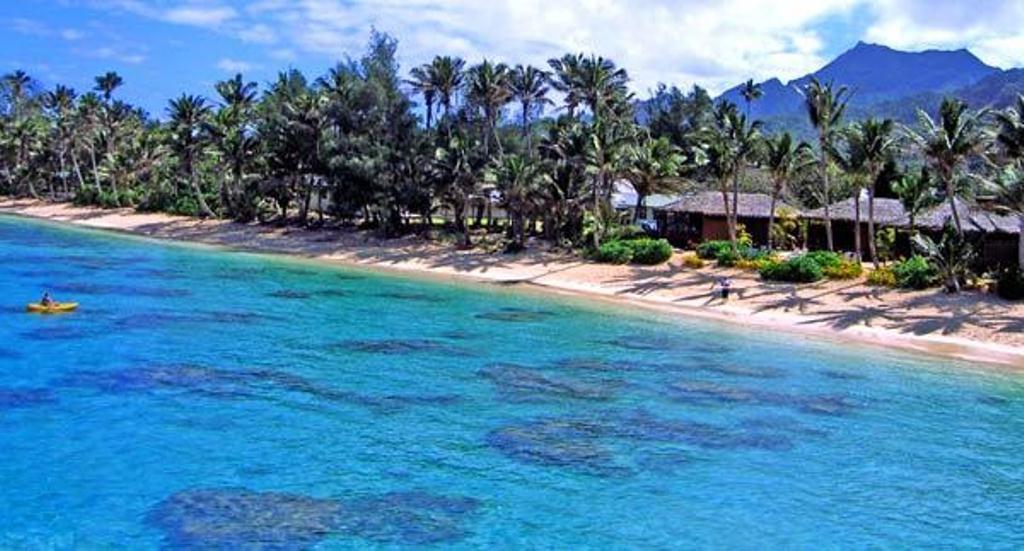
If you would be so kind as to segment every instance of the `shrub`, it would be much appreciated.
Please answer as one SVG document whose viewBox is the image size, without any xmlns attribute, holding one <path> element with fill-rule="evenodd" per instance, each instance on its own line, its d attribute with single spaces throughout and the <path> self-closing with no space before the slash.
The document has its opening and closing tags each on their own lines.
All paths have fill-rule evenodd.
<svg viewBox="0 0 1024 551">
<path fill-rule="evenodd" d="M 718 257 L 720 252 L 727 249 L 732 250 L 733 248 L 732 243 L 728 241 L 708 241 L 699 245 L 696 249 L 697 256 L 704 260 L 716 260 Z"/>
<path fill-rule="evenodd" d="M 643 229 L 638 226 L 632 225 L 624 225 L 622 226 L 618 226 L 609 231 L 607 236 L 605 236 L 607 241 L 626 241 L 644 239 L 649 239 L 649 237 Z"/>
<path fill-rule="evenodd" d="M 705 267 L 706 263 L 705 261 L 695 254 L 687 254 L 683 256 L 682 262 L 684 267 L 694 269 L 700 269 Z"/>
<path fill-rule="evenodd" d="M 803 256 L 816 263 L 823 269 L 834 268 L 838 268 L 843 261 L 843 258 L 837 253 L 829 251 L 814 251 L 804 254 Z"/>
<path fill-rule="evenodd" d="M 170 214 L 193 217 L 197 217 L 199 213 L 199 207 L 197 202 L 192 196 L 180 196 L 168 210 Z"/>
<path fill-rule="evenodd" d="M 937 271 L 923 256 L 915 255 L 908 259 L 895 264 L 892 269 L 898 287 L 908 289 L 925 289 L 934 285 L 938 275 Z"/>
<path fill-rule="evenodd" d="M 716 257 L 716 262 L 719 267 L 734 267 L 742 258 L 741 254 L 736 250 L 730 246 L 719 251 Z"/>
<path fill-rule="evenodd" d="M 1012 268 L 1001 271 L 998 275 L 996 289 L 998 296 L 1007 300 L 1024 300 L 1024 272 L 1017 268 Z"/>
<path fill-rule="evenodd" d="M 823 267 L 823 272 L 826 277 L 830 279 L 841 280 L 846 280 L 855 279 L 861 276 L 863 272 L 863 267 L 861 263 L 855 260 L 841 259 L 838 265 Z"/>
<path fill-rule="evenodd" d="M 660 239 L 643 238 L 627 242 L 632 250 L 632 261 L 637 264 L 648 265 L 656 265 L 661 264 L 669 260 L 674 252 L 671 245 L 664 239 Z"/>
<path fill-rule="evenodd" d="M 895 287 L 897 286 L 896 276 L 891 267 L 881 267 L 878 269 L 870 272 L 867 277 L 867 283 L 874 286 Z"/>
<path fill-rule="evenodd" d="M 761 277 L 767 280 L 800 283 L 810 283 L 820 281 L 824 276 L 822 267 L 812 258 L 807 255 L 802 255 L 790 259 L 784 262 L 770 261 L 766 262 L 760 270 Z"/>
<path fill-rule="evenodd" d="M 627 242 L 619 241 L 607 241 L 601 245 L 597 252 L 596 258 L 599 262 L 613 264 L 628 264 L 633 258 L 633 249 Z"/>
</svg>

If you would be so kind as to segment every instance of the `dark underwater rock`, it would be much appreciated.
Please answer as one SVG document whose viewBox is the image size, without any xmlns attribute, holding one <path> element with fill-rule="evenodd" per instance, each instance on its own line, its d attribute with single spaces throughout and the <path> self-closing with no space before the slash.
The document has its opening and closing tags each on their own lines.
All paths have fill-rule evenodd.
<svg viewBox="0 0 1024 551">
<path fill-rule="evenodd" d="M 547 376 L 539 371 L 509 364 L 499 364 L 484 369 L 480 373 L 492 382 L 503 397 L 514 400 L 530 400 L 548 397 L 601 401 L 609 400 L 615 397 L 617 389 L 621 386 L 621 382 L 608 380 L 597 382 L 574 381 Z"/>
<path fill-rule="evenodd" d="M 526 309 L 510 307 L 500 309 L 495 311 L 480 313 L 473 316 L 477 319 L 513 323 L 528 323 L 544 321 L 556 315 L 550 311 Z"/>
<path fill-rule="evenodd" d="M 50 389 L 28 388 L 6 388 L 0 387 L 0 410 L 6 409 L 25 408 L 38 406 L 52 404 L 57 402 L 57 397 Z"/>
</svg>

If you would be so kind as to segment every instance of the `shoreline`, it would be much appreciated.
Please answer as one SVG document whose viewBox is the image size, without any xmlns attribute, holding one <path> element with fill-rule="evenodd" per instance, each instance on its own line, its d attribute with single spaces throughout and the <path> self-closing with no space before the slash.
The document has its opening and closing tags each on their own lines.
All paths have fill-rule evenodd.
<svg viewBox="0 0 1024 551">
<path fill-rule="evenodd" d="M 652 310 L 673 316 L 779 331 L 826 341 L 852 343 L 964 361 L 997 365 L 1024 372 L 1024 305 L 1006 303 L 975 293 L 959 298 L 942 296 L 936 291 L 915 293 L 880 290 L 849 282 L 836 282 L 803 286 L 766 284 L 738 271 L 712 268 L 689 270 L 681 267 L 678 256 L 665 266 L 651 268 L 598 265 L 564 255 L 536 252 L 513 256 L 455 249 L 413 238 L 384 241 L 350 230 L 313 230 L 245 224 L 222 220 L 200 220 L 161 214 L 138 213 L 127 209 L 112 210 L 0 197 L 0 213 L 74 226 L 182 243 L 207 245 L 223 249 L 278 255 L 338 266 L 349 266 L 391 273 L 494 284 L 511 289 L 521 289 Z M 724 305 L 710 299 L 709 283 L 724 273 L 739 281 L 738 299 Z M 886 295 L 909 304 L 886 305 Z M 990 320 L 997 319 L 1005 325 L 997 328 Z M 981 319 L 969 323 L 973 313 Z M 972 299 L 981 305 L 965 304 Z"/>
</svg>

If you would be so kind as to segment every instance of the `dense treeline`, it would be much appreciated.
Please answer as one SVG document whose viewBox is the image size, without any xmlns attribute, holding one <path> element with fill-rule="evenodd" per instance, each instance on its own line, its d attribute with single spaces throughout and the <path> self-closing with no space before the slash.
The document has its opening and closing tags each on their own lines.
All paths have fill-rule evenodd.
<svg viewBox="0 0 1024 551">
<path fill-rule="evenodd" d="M 865 245 L 877 259 L 873 204 L 876 194 L 899 197 L 913 214 L 937 202 L 991 195 L 1024 221 L 1024 101 L 1003 112 L 974 111 L 955 99 L 946 100 L 936 118 L 920 112 L 920 124 L 908 129 L 889 120 L 845 121 L 848 91 L 841 86 L 813 81 L 805 91 L 808 120 L 815 129 L 813 144 L 801 143 L 786 133 L 772 135 L 748 115 L 761 90 L 750 81 L 744 88 L 745 106 L 714 102 L 704 89 L 659 88 L 650 100 L 638 104 L 630 94 L 628 73 L 611 61 L 594 55 L 568 54 L 542 68 L 440 56 L 405 74 L 396 61 L 397 41 L 375 32 L 362 58 L 344 61 L 313 81 L 295 70 L 282 73 L 262 91 L 239 75 L 216 85 L 217 99 L 185 94 L 172 100 L 159 120 L 116 97 L 123 80 L 114 72 L 98 77 L 94 90 L 81 94 L 63 85 L 44 91 L 23 71 L 4 76 L 0 104 L 0 193 L 74 200 L 81 203 L 192 215 L 299 224 L 360 223 L 389 236 L 432 231 L 438 223 L 465 246 L 487 231 L 504 236 L 507 249 L 520 250 L 533 235 L 559 245 L 597 247 L 616 227 L 641 214 L 644 196 L 700 188 L 720 191 L 727 207 L 730 239 L 739 240 L 737 197 L 741 191 L 759 190 L 812 207 L 824 207 L 829 249 L 833 247 L 829 205 L 845 197 L 867 195 L 868 244 L 856 243 L 857 255 Z M 636 212 L 624 216 L 610 206 L 617 181 L 630 181 L 638 193 Z M 957 217 L 955 232 L 964 234 Z"/>
</svg>

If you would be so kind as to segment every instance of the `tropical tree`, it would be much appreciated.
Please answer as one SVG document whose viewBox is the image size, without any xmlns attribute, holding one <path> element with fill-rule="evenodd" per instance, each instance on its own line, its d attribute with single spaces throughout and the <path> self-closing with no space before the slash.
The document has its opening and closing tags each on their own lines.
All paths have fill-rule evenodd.
<svg viewBox="0 0 1024 551">
<path fill-rule="evenodd" d="M 834 250 L 834 241 L 831 220 L 830 177 L 828 167 L 830 159 L 829 152 L 833 150 L 833 142 L 849 101 L 849 90 L 844 86 L 835 87 L 833 83 L 822 83 L 813 76 L 805 91 L 805 105 L 809 121 L 816 131 L 818 140 L 819 170 L 821 181 L 821 193 L 828 250 Z"/>
<path fill-rule="evenodd" d="M 947 98 L 942 102 L 938 119 L 932 119 L 924 110 L 918 110 L 919 127 L 917 131 L 909 130 L 908 134 L 931 164 L 945 193 L 945 199 L 949 202 L 956 230 L 962 235 L 964 231 L 956 203 L 958 195 L 957 182 L 958 171 L 968 159 L 981 153 L 987 141 L 983 120 L 988 110 L 970 111 L 965 103 L 957 99 Z"/>
<path fill-rule="evenodd" d="M 533 66 L 517 65 L 511 72 L 509 79 L 509 85 L 512 97 L 521 107 L 521 120 L 523 137 L 525 138 L 527 150 L 532 152 L 532 144 L 531 119 L 535 111 L 553 103 L 547 96 L 550 90 L 548 73 Z"/>
<path fill-rule="evenodd" d="M 170 126 L 169 144 L 179 160 L 180 173 L 190 187 L 201 217 L 211 217 L 215 216 L 204 198 L 197 176 L 196 165 L 198 160 L 203 154 L 206 142 L 203 130 L 207 122 L 211 109 L 204 99 L 198 96 L 184 94 L 178 98 L 170 101 L 167 112 Z"/>
<path fill-rule="evenodd" d="M 893 190 L 896 194 L 909 218 L 909 228 L 912 236 L 917 234 L 916 223 L 918 216 L 923 212 L 939 203 L 940 199 L 936 192 L 935 185 L 927 168 L 922 168 L 919 172 L 907 174 L 893 183 Z"/>
<path fill-rule="evenodd" d="M 410 79 L 406 81 L 416 92 L 423 96 L 426 110 L 426 125 L 427 131 L 431 129 L 433 118 L 433 112 L 438 93 L 432 73 L 433 66 L 429 63 L 422 66 L 414 68 L 410 71 Z"/>
<path fill-rule="evenodd" d="M 765 140 L 764 165 L 770 176 L 772 185 L 767 248 L 771 251 L 774 247 L 772 229 L 775 225 L 776 210 L 779 199 L 785 194 L 791 181 L 814 163 L 813 153 L 809 145 L 803 142 L 796 144 L 790 133 L 786 132 Z"/>
<path fill-rule="evenodd" d="M 485 60 L 479 64 L 470 68 L 466 75 L 467 97 L 468 101 L 480 109 L 484 126 L 482 133 L 485 156 L 489 157 L 491 153 L 490 145 L 492 139 L 496 142 L 500 154 L 502 147 L 497 132 L 497 125 L 500 118 L 502 108 L 509 103 L 512 97 L 512 92 L 510 86 L 510 72 L 508 66 L 502 63 L 495 63 Z"/>
<path fill-rule="evenodd" d="M 637 200 L 633 216 L 634 223 L 642 217 L 645 199 L 653 194 L 670 192 L 680 187 L 679 177 L 686 159 L 680 150 L 671 144 L 667 138 L 654 139 L 648 136 L 644 136 L 628 150 L 626 177 L 632 185 L 637 195 Z"/>
<path fill-rule="evenodd" d="M 524 250 L 527 231 L 526 218 L 533 213 L 539 195 L 542 175 L 538 165 L 525 156 L 513 154 L 504 157 L 498 161 L 492 170 L 502 199 L 502 205 L 507 209 L 510 218 L 509 237 L 512 243 L 510 251 Z"/>
<path fill-rule="evenodd" d="M 993 196 L 1000 209 L 1016 217 L 1020 230 L 1020 236 L 1018 240 L 1018 258 L 1019 268 L 1024 272 L 1024 172 L 1019 165 L 1008 167 L 998 173 L 997 177 L 987 182 L 987 189 Z"/>
<path fill-rule="evenodd" d="M 750 120 L 752 104 L 759 99 L 762 98 L 764 93 L 761 85 L 756 83 L 751 79 L 742 84 L 740 89 L 740 93 L 744 100 L 746 105 L 746 117 Z"/>
<path fill-rule="evenodd" d="M 449 118 L 454 96 L 463 85 L 465 61 L 457 57 L 445 56 L 438 56 L 431 62 L 429 72 L 431 86 L 436 93 L 439 103 L 444 108 L 444 117 Z"/>
<path fill-rule="evenodd" d="M 570 118 L 575 118 L 577 109 L 583 101 L 581 96 L 582 84 L 582 67 L 585 58 L 583 54 L 566 54 L 559 58 L 550 59 L 548 63 L 553 72 L 551 82 L 554 89 L 563 94 L 566 112 Z"/>
<path fill-rule="evenodd" d="M 1012 161 L 1024 159 L 1024 95 L 1018 95 L 1015 104 L 1004 110 L 994 112 L 996 124 L 996 142 L 1006 158 Z"/>
<path fill-rule="evenodd" d="M 257 96 L 257 86 L 255 82 L 246 82 L 240 73 L 231 79 L 216 83 L 216 89 L 222 101 L 221 106 L 206 123 L 206 131 L 225 165 L 227 178 L 221 177 L 220 194 L 221 204 L 229 216 L 236 217 L 244 221 L 250 221 L 255 215 L 251 200 L 245 197 L 245 183 L 246 171 L 254 162 L 258 153 L 259 141 L 252 127 L 255 104 Z"/>
<path fill-rule="evenodd" d="M 968 242 L 966 237 L 953 226 L 947 225 L 941 238 L 938 242 L 923 234 L 918 234 L 913 237 L 913 244 L 927 259 L 930 264 L 934 266 L 943 281 L 946 292 L 951 293 L 959 293 L 971 272 L 971 266 L 974 261 L 976 253 L 974 247 Z"/>
</svg>

